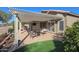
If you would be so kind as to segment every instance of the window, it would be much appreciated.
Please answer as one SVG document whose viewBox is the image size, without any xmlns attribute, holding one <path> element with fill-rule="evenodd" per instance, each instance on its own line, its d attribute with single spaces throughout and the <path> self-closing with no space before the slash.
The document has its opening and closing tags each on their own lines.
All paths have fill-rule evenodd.
<svg viewBox="0 0 79 59">
<path fill-rule="evenodd" d="M 62 31 L 64 30 L 64 21 L 60 21 L 59 24 L 59 30 Z"/>
<path fill-rule="evenodd" d="M 48 23 L 44 22 L 40 22 L 40 28 L 42 29 L 47 27 L 46 24 Z"/>
<path fill-rule="evenodd" d="M 36 23 L 32 23 L 33 26 L 36 26 Z"/>
</svg>

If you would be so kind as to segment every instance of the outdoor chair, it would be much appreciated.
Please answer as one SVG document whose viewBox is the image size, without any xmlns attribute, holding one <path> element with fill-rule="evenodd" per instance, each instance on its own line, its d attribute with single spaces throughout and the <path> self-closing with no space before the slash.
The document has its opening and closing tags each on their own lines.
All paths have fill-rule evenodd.
<svg viewBox="0 0 79 59">
<path fill-rule="evenodd" d="M 33 31 L 31 31 L 30 34 L 31 37 L 33 38 L 37 36 L 37 34 Z"/>
<path fill-rule="evenodd" d="M 47 31 L 47 29 L 42 29 L 41 32 L 41 34 L 45 34 Z"/>
</svg>

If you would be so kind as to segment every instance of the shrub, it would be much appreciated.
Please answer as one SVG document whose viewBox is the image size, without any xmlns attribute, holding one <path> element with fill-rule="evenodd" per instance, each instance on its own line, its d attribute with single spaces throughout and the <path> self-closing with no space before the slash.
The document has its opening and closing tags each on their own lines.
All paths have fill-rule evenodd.
<svg viewBox="0 0 79 59">
<path fill-rule="evenodd" d="M 76 51 L 74 52 L 79 51 L 79 22 L 75 22 L 72 26 L 72 27 L 67 28 L 64 35 L 64 40 L 63 41 L 64 47 L 64 51 L 71 52 L 72 51 Z"/>
<path fill-rule="evenodd" d="M 13 28 L 9 28 L 8 31 L 8 32 L 12 33 L 14 29 Z"/>
</svg>

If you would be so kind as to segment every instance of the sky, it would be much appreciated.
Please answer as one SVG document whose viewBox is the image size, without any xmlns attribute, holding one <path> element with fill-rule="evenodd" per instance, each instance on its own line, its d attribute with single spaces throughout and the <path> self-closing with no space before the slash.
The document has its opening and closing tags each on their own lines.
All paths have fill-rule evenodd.
<svg viewBox="0 0 79 59">
<path fill-rule="evenodd" d="M 79 7 L 12 7 L 15 8 L 19 9 L 23 11 L 24 9 L 24 11 L 37 12 L 41 12 L 43 10 L 60 10 L 69 11 L 75 14 L 79 14 Z M 9 13 L 10 12 L 8 7 L 0 7 L 0 10 L 5 11 L 3 12 Z M 12 22 L 14 20 L 9 21 Z M 0 23 L 1 23 L 1 22 L 0 21 Z"/>
<path fill-rule="evenodd" d="M 79 7 L 12 7 L 15 8 L 27 11 L 36 12 L 41 12 L 43 10 L 62 10 L 69 11 L 76 14 L 79 14 Z M 3 12 L 9 13 L 9 11 L 8 7 L 0 7 L 0 10 L 5 11 Z"/>
</svg>

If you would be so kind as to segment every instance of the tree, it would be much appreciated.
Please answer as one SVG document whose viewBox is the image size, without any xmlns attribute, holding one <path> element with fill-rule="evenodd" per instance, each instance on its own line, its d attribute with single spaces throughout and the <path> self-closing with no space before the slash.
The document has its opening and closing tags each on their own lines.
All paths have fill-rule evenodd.
<svg viewBox="0 0 79 59">
<path fill-rule="evenodd" d="M 64 51 L 70 52 L 73 51 L 79 51 L 79 22 L 75 22 L 72 26 L 72 27 L 67 28 L 64 35 L 64 40 L 63 41 L 64 47 Z"/>
<path fill-rule="evenodd" d="M 9 14 L 2 11 L 0 11 L 0 21 L 4 22 L 2 23 L 7 23 L 8 21 Z"/>
</svg>

